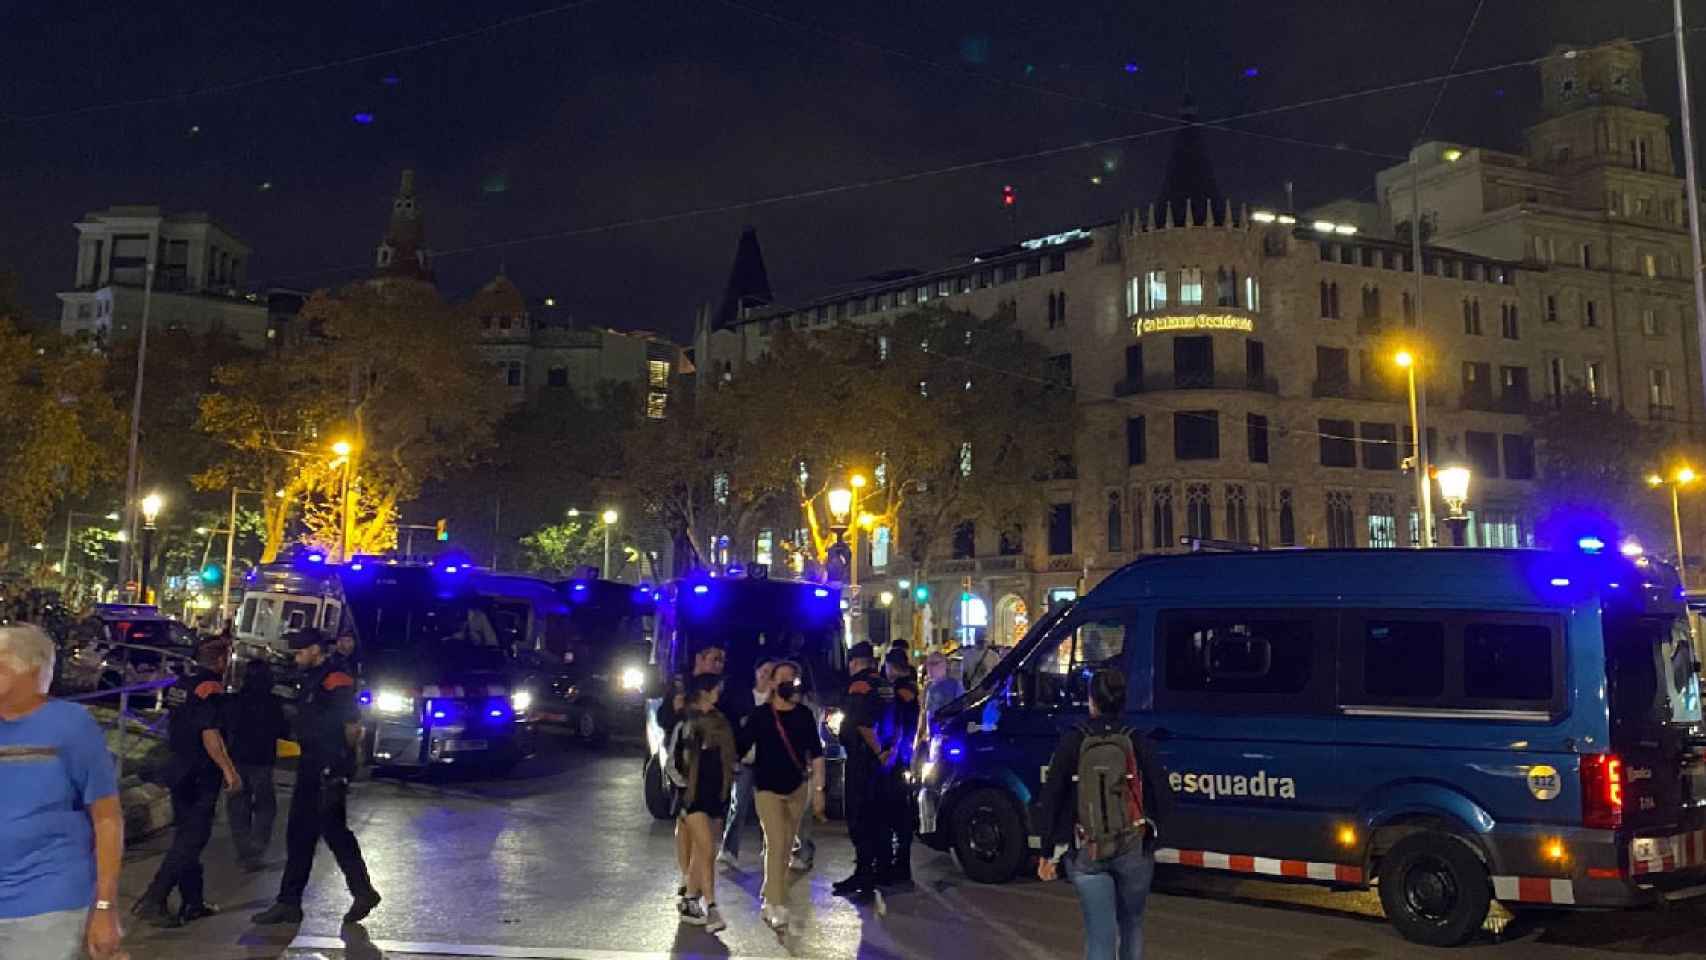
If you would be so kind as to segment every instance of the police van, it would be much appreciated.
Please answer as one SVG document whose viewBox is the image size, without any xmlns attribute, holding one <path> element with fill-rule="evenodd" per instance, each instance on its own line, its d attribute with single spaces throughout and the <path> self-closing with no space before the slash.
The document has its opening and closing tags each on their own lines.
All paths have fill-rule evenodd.
<svg viewBox="0 0 1706 960">
<path fill-rule="evenodd" d="M 1617 907 L 1706 893 L 1706 764 L 1696 661 L 1677 575 L 1662 564 L 1603 553 L 1600 542 L 1587 537 L 1584 551 L 1386 550 L 1197 554 L 1140 559 L 1115 573 L 1080 600 L 1045 617 L 989 677 L 934 719 L 919 795 L 922 836 L 937 849 L 951 849 L 974 881 L 1005 882 L 1036 852 L 1031 802 L 1061 732 L 1085 719 L 1089 676 L 1098 666 L 1119 666 L 1129 678 L 1127 720 L 1155 738 L 1177 806 L 1159 837 L 1158 863 L 1358 889 L 1377 885 L 1386 914 L 1408 940 L 1437 945 L 1459 944 L 1480 929 L 1493 899 L 1512 907 Z"/>
</svg>

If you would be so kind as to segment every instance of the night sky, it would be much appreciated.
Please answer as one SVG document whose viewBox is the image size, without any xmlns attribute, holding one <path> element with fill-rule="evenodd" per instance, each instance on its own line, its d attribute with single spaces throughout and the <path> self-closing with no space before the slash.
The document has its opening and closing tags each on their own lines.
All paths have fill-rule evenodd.
<svg viewBox="0 0 1706 960">
<path fill-rule="evenodd" d="M 208 211 L 253 245 L 252 282 L 314 289 L 357 278 L 370 268 L 400 169 L 413 166 L 444 292 L 462 297 L 504 265 L 529 297 L 554 296 L 587 322 L 688 336 L 696 303 L 718 298 L 741 226 L 756 225 L 779 298 L 803 297 L 852 278 L 904 266 L 929 266 L 1015 238 L 999 203 L 1003 184 L 1018 191 L 1017 232 L 1031 236 L 1110 217 L 1154 194 L 1170 136 L 1163 135 L 773 204 L 751 201 L 1126 136 L 1163 127 L 1189 85 L 1206 120 L 1444 73 L 1477 0 L 1149 0 L 1044 3 L 878 0 L 847 4 L 706 0 L 319 2 L 256 4 L 161 2 L 154 17 L 113 2 L 22 3 L 0 5 L 0 201 L 0 268 L 18 270 L 38 320 L 57 320 L 55 293 L 72 280 L 76 218 L 119 202 Z M 1346 195 L 1372 199 L 1372 173 L 1393 162 L 1352 151 L 1403 155 L 1438 88 L 1430 85 L 1239 122 L 1236 127 L 1322 143 L 1316 148 L 1209 131 L 1222 189 L 1252 202 L 1277 202 L 1291 178 L 1300 207 Z M 1670 0 L 1487 0 L 1459 67 L 1467 70 L 1542 55 L 1554 44 L 1652 36 L 1670 28 Z M 1429 135 L 1515 150 L 1538 105 L 1538 73 L 1522 67 L 1452 82 Z M 1655 109 L 1676 113 L 1674 54 L 1668 39 L 1644 47 Z M 313 67 L 474 31 L 461 39 L 323 69 Z M 733 206 L 721 212 L 590 232 L 606 224 Z M 1696 77 L 1706 64 L 1699 32 L 1689 45 Z M 575 230 L 578 236 L 491 245 Z"/>
</svg>

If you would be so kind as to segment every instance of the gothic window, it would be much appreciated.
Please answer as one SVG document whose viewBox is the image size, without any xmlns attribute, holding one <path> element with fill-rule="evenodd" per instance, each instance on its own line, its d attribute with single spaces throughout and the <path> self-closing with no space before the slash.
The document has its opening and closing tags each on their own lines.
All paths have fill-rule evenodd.
<svg viewBox="0 0 1706 960">
<path fill-rule="evenodd" d="M 1186 508 L 1187 536 L 1194 538 L 1209 539 L 1213 537 L 1212 508 L 1210 489 L 1207 484 L 1189 484 L 1186 489 Z"/>
<path fill-rule="evenodd" d="M 1173 497 L 1173 489 L 1171 484 L 1161 484 L 1154 487 L 1151 494 L 1152 544 L 1155 549 L 1164 549 L 1174 545 L 1174 521 L 1172 505 Z"/>
</svg>

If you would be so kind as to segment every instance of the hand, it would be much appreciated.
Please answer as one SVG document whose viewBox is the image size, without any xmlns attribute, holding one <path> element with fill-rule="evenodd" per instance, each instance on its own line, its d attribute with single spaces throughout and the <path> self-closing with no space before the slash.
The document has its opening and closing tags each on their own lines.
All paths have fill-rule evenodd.
<svg viewBox="0 0 1706 960">
<path fill-rule="evenodd" d="M 89 953 L 96 960 L 124 960 L 128 955 L 119 950 L 123 933 L 120 927 L 118 916 L 114 910 L 91 910 L 86 933 L 86 946 Z"/>
<path fill-rule="evenodd" d="M 1040 880 L 1047 882 L 1051 882 L 1057 879 L 1058 874 L 1057 865 L 1053 860 L 1046 858 L 1039 858 L 1037 866 L 1037 875 Z"/>
<path fill-rule="evenodd" d="M 223 772 L 224 780 L 224 787 L 227 792 L 232 793 L 238 792 L 242 787 L 242 778 L 235 768 L 228 768 Z"/>
<path fill-rule="evenodd" d="M 826 807 L 826 795 L 824 791 L 820 789 L 813 792 L 812 801 L 812 811 L 815 819 L 819 822 L 827 822 Z"/>
</svg>

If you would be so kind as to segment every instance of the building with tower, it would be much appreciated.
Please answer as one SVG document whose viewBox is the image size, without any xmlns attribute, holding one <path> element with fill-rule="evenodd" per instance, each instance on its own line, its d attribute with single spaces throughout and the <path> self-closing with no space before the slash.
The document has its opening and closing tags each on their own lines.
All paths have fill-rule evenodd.
<svg viewBox="0 0 1706 960">
<path fill-rule="evenodd" d="M 1028 336 L 1045 346 L 1068 374 L 1082 411 L 1074 480 L 1046 480 L 1049 507 L 1023 519 L 1024 541 L 1015 553 L 992 528 L 961 539 L 952 558 L 915 571 L 901 554 L 861 554 L 866 615 L 888 617 L 870 599 L 905 577 L 933 585 L 934 624 L 1013 642 L 1029 617 L 1142 554 L 1180 550 L 1182 538 L 1220 539 L 1266 547 L 1405 547 L 1420 541 L 1404 373 L 1392 360 L 1400 344 L 1418 356 L 1430 462 L 1467 464 L 1474 476 L 1463 534 L 1465 546 L 1531 546 L 1539 514 L 1534 417 L 1575 390 L 1613 402 L 1654 431 L 1697 438 L 1706 422 L 1692 301 L 1685 193 L 1673 160 L 1669 117 L 1648 110 L 1638 51 L 1619 42 L 1589 49 L 1562 48 L 1540 68 L 1544 111 L 1517 154 L 1444 141 L 1422 144 L 1407 162 L 1376 174 L 1377 202 L 1340 201 L 1306 212 L 1225 195 L 1197 126 L 1180 128 L 1155 194 L 1116 216 L 923 269 L 897 272 L 794 303 L 742 302 L 701 317 L 695 343 L 701 390 L 737 376 L 783 328 L 808 331 L 840 324 L 877 324 L 920 305 L 938 303 L 984 315 L 1011 304 Z M 1671 553 L 1668 506 L 1655 494 L 1653 515 L 1625 519 L 1656 552 Z M 1408 228 L 1417 208 L 1424 238 L 1419 283 Z M 763 275 L 739 261 L 758 245 L 743 235 L 735 273 Z M 789 539 L 795 531 L 760 531 L 758 538 Z"/>
<path fill-rule="evenodd" d="M 397 194 L 393 198 L 390 218 L 385 236 L 377 248 L 375 266 L 379 278 L 405 278 L 430 283 L 435 282 L 431 251 L 426 244 L 424 223 L 415 192 L 414 170 L 403 170 Z"/>
</svg>

